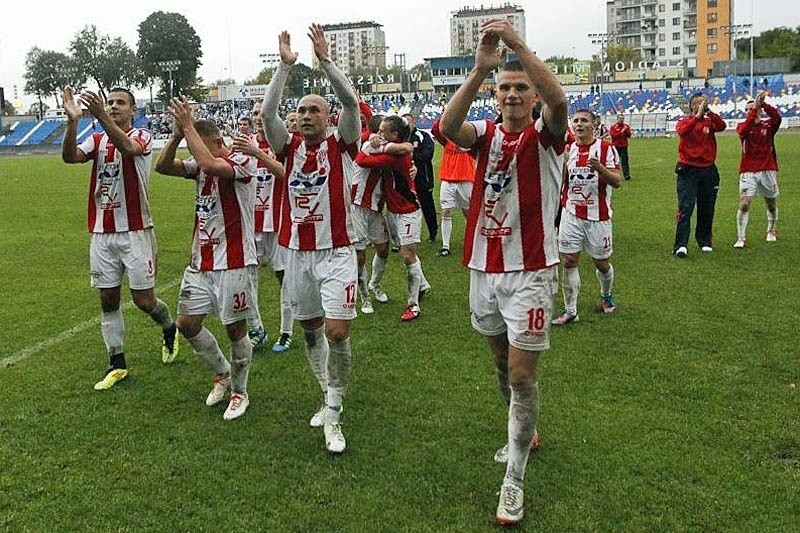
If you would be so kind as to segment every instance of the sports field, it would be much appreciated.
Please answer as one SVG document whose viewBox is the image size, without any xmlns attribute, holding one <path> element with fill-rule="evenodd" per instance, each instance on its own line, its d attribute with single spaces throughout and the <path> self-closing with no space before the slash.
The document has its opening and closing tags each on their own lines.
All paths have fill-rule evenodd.
<svg viewBox="0 0 800 533">
<path fill-rule="evenodd" d="M 299 325 L 295 327 L 295 345 L 286 354 L 256 353 L 250 377 L 250 408 L 243 418 L 226 423 L 220 409 L 204 406 L 211 375 L 183 340 L 180 358 L 168 367 L 160 361 L 160 332 L 143 313 L 126 305 L 126 353 L 131 376 L 107 392 L 91 389 L 108 363 L 100 335 L 98 296 L 89 286 L 86 193 L 90 165 L 63 165 L 58 156 L 0 156 L 0 267 L 3 303 L 0 310 L 0 531 L 483 531 L 495 529 L 494 513 L 504 468 L 491 459 L 506 437 L 506 418 L 486 344 L 469 326 L 467 275 L 458 254 L 437 258 L 438 246 L 422 243 L 420 255 L 433 290 L 418 321 L 401 324 L 406 277 L 397 253 L 392 255 L 384 286 L 392 300 L 353 323 L 353 372 L 343 420 L 349 449 L 334 459 L 326 452 L 321 431 L 307 425 L 321 398 L 303 352 Z M 734 251 L 739 141 L 730 134 L 719 138 L 720 187 L 713 254 L 701 254 L 693 242 L 686 260 L 673 259 L 676 139 L 633 139 L 630 149 L 633 179 L 614 193 L 616 315 L 595 314 L 599 291 L 591 262 L 582 257 L 581 322 L 552 332 L 552 349 L 542 357 L 540 433 L 544 444 L 528 463 L 524 530 L 568 531 L 783 531 L 796 530 L 800 514 L 800 392 L 794 387 L 800 376 L 798 266 L 800 262 L 800 135 L 778 134 L 781 192 L 778 243 L 765 244 L 765 208 L 760 198 L 752 205 L 747 248 Z M 194 183 L 152 173 L 151 198 L 160 250 L 158 294 L 175 310 L 179 280 L 189 256 L 194 200 Z M 271 273 L 262 271 L 262 313 L 271 338 L 278 330 L 277 286 Z M 226 352 L 229 346 L 217 320 L 208 321 Z M 456 216 L 455 248 L 460 251 L 464 220 Z"/>
</svg>

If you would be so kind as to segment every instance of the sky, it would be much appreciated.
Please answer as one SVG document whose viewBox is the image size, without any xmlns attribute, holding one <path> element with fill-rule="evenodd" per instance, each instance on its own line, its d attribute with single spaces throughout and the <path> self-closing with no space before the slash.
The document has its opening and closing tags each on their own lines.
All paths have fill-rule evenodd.
<svg viewBox="0 0 800 533">
<path fill-rule="evenodd" d="M 407 66 L 418 64 L 426 57 L 446 56 L 450 54 L 449 21 L 451 13 L 463 7 L 499 5 L 509 0 L 406 0 L 394 3 L 353 0 L 303 0 L 296 3 L 241 0 L 233 3 L 166 0 L 142 0 L 85 4 L 98 7 L 85 9 L 79 3 L 45 0 L 31 4 L 19 0 L 4 3 L 2 30 L 0 34 L 0 83 L 5 89 L 6 99 L 14 100 L 14 85 L 26 108 L 34 99 L 23 96 L 25 56 L 32 47 L 68 53 L 69 41 L 86 25 L 96 25 L 99 33 L 122 38 L 135 52 L 138 39 L 138 25 L 154 11 L 177 12 L 184 15 L 200 37 L 203 55 L 199 75 L 207 82 L 233 77 L 239 83 L 255 77 L 263 67 L 259 54 L 278 52 L 277 35 L 285 28 L 292 36 L 293 48 L 300 53 L 299 61 L 310 66 L 312 51 L 306 32 L 310 23 L 317 22 L 321 24 L 370 20 L 383 25 L 387 46 L 387 63 L 392 64 L 394 54 L 405 53 Z M 516 0 L 526 11 L 528 45 L 542 58 L 560 55 L 589 59 L 594 50 L 586 34 L 605 31 L 605 0 Z M 755 34 L 779 26 L 800 27 L 800 3 L 789 0 L 735 0 L 734 23 L 753 23 Z"/>
</svg>

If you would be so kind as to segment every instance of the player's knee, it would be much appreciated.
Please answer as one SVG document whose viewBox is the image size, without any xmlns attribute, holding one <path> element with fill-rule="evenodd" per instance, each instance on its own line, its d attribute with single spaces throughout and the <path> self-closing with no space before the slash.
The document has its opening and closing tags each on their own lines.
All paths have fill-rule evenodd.
<svg viewBox="0 0 800 533">
<path fill-rule="evenodd" d="M 225 326 L 226 332 L 229 339 L 234 342 L 239 340 L 243 338 L 247 333 L 247 324 L 246 320 L 242 320 Z"/>
<path fill-rule="evenodd" d="M 349 321 L 338 321 L 335 323 L 330 323 L 326 325 L 326 335 L 330 343 L 331 342 L 341 342 L 345 340 L 349 337 Z"/>
<path fill-rule="evenodd" d="M 134 293 L 133 298 L 134 304 L 142 311 L 146 313 L 152 312 L 156 304 L 156 300 L 152 292 L 148 294 L 138 294 Z"/>
<path fill-rule="evenodd" d="M 191 316 L 179 314 L 176 319 L 175 322 L 177 328 L 183 337 L 189 339 L 194 337 L 199 333 L 202 326 L 202 322 Z"/>
</svg>

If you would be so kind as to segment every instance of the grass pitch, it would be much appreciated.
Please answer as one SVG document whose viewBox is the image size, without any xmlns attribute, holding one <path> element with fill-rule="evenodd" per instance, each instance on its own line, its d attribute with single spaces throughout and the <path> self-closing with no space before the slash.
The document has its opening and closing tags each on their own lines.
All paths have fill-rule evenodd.
<svg viewBox="0 0 800 533">
<path fill-rule="evenodd" d="M 384 286 L 392 299 L 371 316 L 360 316 L 353 325 L 353 373 L 344 418 L 349 450 L 337 459 L 326 454 L 322 432 L 307 425 L 321 398 L 304 356 L 299 325 L 291 351 L 277 357 L 268 350 L 255 355 L 249 389 L 252 404 L 245 418 L 225 423 L 221 409 L 204 406 L 211 376 L 185 342 L 174 365 L 161 364 L 159 329 L 134 307 L 124 309 L 130 378 L 106 393 L 91 390 L 107 363 L 98 327 L 98 297 L 88 286 L 88 242 L 85 215 L 89 165 L 63 165 L 57 156 L 0 156 L 0 238 L 3 305 L 0 309 L 0 360 L 16 362 L 0 368 L 0 531 L 208 531 L 492 531 L 496 496 L 504 470 L 491 457 L 505 439 L 505 417 L 486 343 L 469 326 L 466 270 L 459 263 L 464 220 L 457 214 L 453 257 L 437 258 L 438 245 L 421 244 L 420 255 L 434 290 L 417 322 L 401 324 L 405 278 L 400 259 L 393 253 Z M 800 510 L 800 423 L 798 417 L 798 349 L 792 333 L 798 322 L 798 304 L 800 135 L 778 135 L 781 192 L 778 243 L 764 243 L 765 213 L 761 199 L 752 205 L 747 249 L 734 250 L 739 140 L 721 135 L 718 163 L 722 179 L 714 231 L 714 253 L 702 255 L 693 242 L 687 260 L 673 259 L 676 139 L 634 139 L 630 149 L 633 179 L 614 193 L 616 315 L 597 315 L 598 287 L 589 257 L 582 257 L 581 323 L 553 331 L 552 348 L 542 358 L 540 431 L 544 445 L 528 463 L 525 530 L 717 530 L 784 531 L 796 528 Z M 151 197 L 160 249 L 158 294 L 174 311 L 179 279 L 189 257 L 194 194 L 193 183 L 152 173 Z M 265 269 L 261 281 L 262 314 L 272 339 L 278 330 L 277 284 Z M 218 321 L 207 320 L 226 353 L 229 347 Z"/>
</svg>

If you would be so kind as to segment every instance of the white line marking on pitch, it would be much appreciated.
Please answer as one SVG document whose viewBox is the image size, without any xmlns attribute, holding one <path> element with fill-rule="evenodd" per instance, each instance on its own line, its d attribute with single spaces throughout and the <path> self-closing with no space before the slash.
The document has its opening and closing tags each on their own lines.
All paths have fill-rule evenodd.
<svg viewBox="0 0 800 533">
<path fill-rule="evenodd" d="M 659 158 L 643 163 L 639 163 L 630 165 L 632 169 L 633 168 L 645 167 L 657 165 L 665 161 L 664 160 Z"/>
<path fill-rule="evenodd" d="M 94 326 L 99 325 L 102 316 L 96 316 L 45 340 L 23 349 L 15 353 L 0 360 L 0 369 L 9 367 L 35 354 L 71 338 L 80 333 Z M 158 287 L 159 292 L 179 285 L 181 279 L 174 279 Z M 134 301 L 129 301 L 121 306 L 122 310 L 126 311 L 134 306 Z"/>
</svg>

